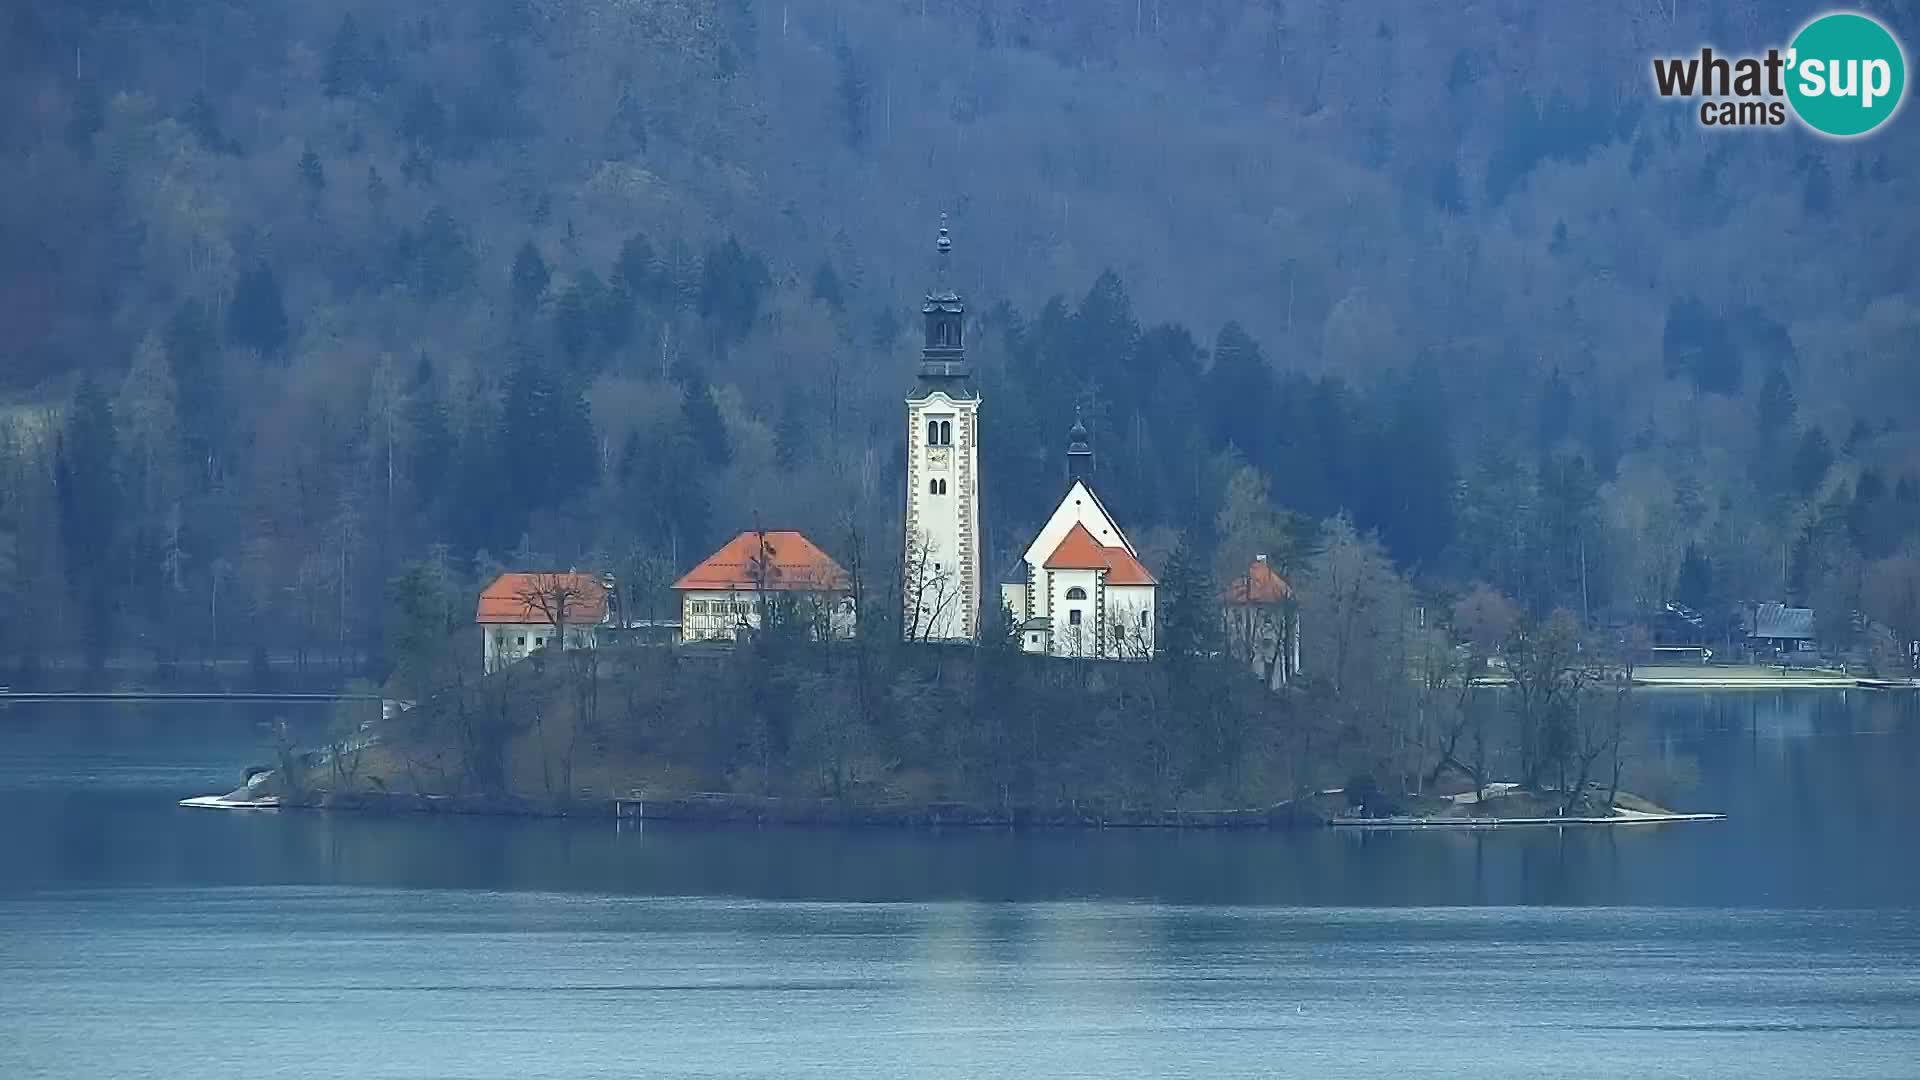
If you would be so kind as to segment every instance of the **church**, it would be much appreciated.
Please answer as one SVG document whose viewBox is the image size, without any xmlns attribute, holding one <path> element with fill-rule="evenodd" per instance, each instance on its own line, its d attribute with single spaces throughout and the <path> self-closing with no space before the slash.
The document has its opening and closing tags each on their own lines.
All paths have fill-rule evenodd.
<svg viewBox="0 0 1920 1080">
<path fill-rule="evenodd" d="M 936 278 L 922 305 L 925 336 L 916 385 L 907 399 L 906 503 L 903 540 L 903 636 L 912 642 L 973 642 L 981 632 L 983 582 L 979 457 L 981 402 L 964 349 L 965 305 L 948 280 L 952 241 L 943 215 L 936 244 Z M 1153 653 L 1156 582 L 1093 489 L 1093 455 L 1086 428 L 1076 417 L 1070 436 L 1068 488 L 1059 505 L 1001 587 L 1000 599 L 1019 626 L 1021 648 L 1027 652 L 1072 658 L 1149 659 Z"/>
<path fill-rule="evenodd" d="M 1071 658 L 1145 660 L 1153 656 L 1157 583 L 1092 487 L 1094 459 L 1085 426 L 1075 417 L 1068 450 L 1069 484 L 1065 496 L 1001 585 L 1001 599 L 1018 623 L 1023 651 Z"/>
</svg>

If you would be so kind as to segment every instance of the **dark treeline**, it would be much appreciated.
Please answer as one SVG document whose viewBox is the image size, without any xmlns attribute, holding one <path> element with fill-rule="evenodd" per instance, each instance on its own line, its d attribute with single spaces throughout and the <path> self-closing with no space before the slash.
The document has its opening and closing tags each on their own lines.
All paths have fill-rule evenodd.
<svg viewBox="0 0 1920 1080">
<path fill-rule="evenodd" d="M 997 567 L 1051 507 L 1063 475 L 1064 428 L 1078 407 L 1094 432 L 1101 491 L 1160 571 L 1177 550 L 1215 580 L 1265 551 L 1303 581 L 1332 573 L 1333 551 L 1378 555 L 1411 609 L 1635 618 L 1676 600 L 1723 620 L 1736 602 L 1779 598 L 1815 606 L 1826 641 L 1887 656 L 1920 632 L 1920 449 L 1912 425 L 1920 312 L 1905 234 L 1915 141 L 1704 136 L 1644 93 L 1649 42 L 1772 43 L 1797 17 L 1773 5 L 1694 4 L 1605 23 L 1584 10 L 1383 16 L 1322 4 L 840 0 L 799 9 L 749 0 L 381 5 L 94 2 L 20 6 L 5 17 L 0 187 L 0 590 L 14 610 L 0 653 L 30 665 L 43 656 L 325 654 L 386 658 L 395 579 L 420 562 L 468 588 L 502 565 L 609 567 L 657 606 L 665 583 L 726 536 L 754 524 L 802 528 L 844 559 L 856 536 L 871 567 L 898 564 L 902 407 L 936 214 L 952 210 L 985 408 L 986 529 Z"/>
</svg>

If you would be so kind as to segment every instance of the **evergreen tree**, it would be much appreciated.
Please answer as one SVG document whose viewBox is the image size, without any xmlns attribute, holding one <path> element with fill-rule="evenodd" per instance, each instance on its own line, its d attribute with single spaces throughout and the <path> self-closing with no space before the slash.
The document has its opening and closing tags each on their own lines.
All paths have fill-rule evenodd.
<svg viewBox="0 0 1920 1080">
<path fill-rule="evenodd" d="M 771 276 L 765 263 L 759 256 L 747 252 L 731 234 L 725 242 L 709 250 L 703 262 L 699 299 L 699 312 L 714 334 L 718 344 L 722 347 L 746 337 L 756 321 L 765 295 L 771 285 Z"/>
<path fill-rule="evenodd" d="M 1212 366 L 1206 377 L 1209 440 L 1214 448 L 1237 446 L 1257 464 L 1265 464 L 1265 444 L 1273 413 L 1274 377 L 1258 346 L 1237 322 L 1228 322 L 1216 338 Z"/>
<path fill-rule="evenodd" d="M 1193 545 L 1191 534 L 1183 532 L 1173 552 L 1169 555 L 1160 578 L 1157 603 L 1160 625 L 1156 641 L 1158 656 L 1173 669 L 1186 669 L 1215 651 L 1219 634 L 1219 607 L 1212 577 L 1206 568 L 1209 559 Z"/>
<path fill-rule="evenodd" d="M 447 408 L 437 392 L 429 359 L 423 353 L 406 403 L 405 420 L 408 433 L 407 469 L 417 496 L 424 501 L 438 500 L 449 480 L 456 447 Z"/>
<path fill-rule="evenodd" d="M 1833 452 L 1826 436 L 1820 428 L 1808 428 L 1802 433 L 1795 448 L 1791 469 L 1791 480 L 1794 492 L 1803 498 L 1809 498 L 1817 491 L 1833 461 Z"/>
<path fill-rule="evenodd" d="M 513 304 L 516 311 L 524 314 L 537 310 L 549 286 L 551 276 L 546 262 L 531 240 L 524 242 L 515 257 L 511 272 L 511 287 Z"/>
<path fill-rule="evenodd" d="M 1690 541 L 1687 545 L 1680 564 L 1675 586 L 1675 600 L 1682 605 L 1700 612 L 1709 610 L 1713 596 L 1713 569 L 1710 560 L 1697 544 Z"/>
<path fill-rule="evenodd" d="M 357 23 L 350 12 L 344 16 L 330 43 L 323 63 L 322 80 L 323 89 L 328 97 L 348 96 L 357 92 L 367 81 L 368 54 Z"/>
<path fill-rule="evenodd" d="M 562 353 L 573 366 L 580 367 L 594 357 L 607 329 L 608 290 L 592 271 L 582 271 L 559 297 L 554 310 L 554 329 L 556 341 Z"/>
<path fill-rule="evenodd" d="M 805 459 L 808 448 L 808 429 L 804 406 L 799 394 L 791 386 L 784 391 L 781 412 L 775 428 L 775 450 L 776 462 L 783 468 L 791 468 Z"/>
<path fill-rule="evenodd" d="M 465 231 L 443 206 L 436 206 L 426 215 L 414 244 L 412 263 L 412 279 L 423 296 L 433 300 L 449 297 L 463 290 L 472 281 L 474 258 Z"/>
<path fill-rule="evenodd" d="M 1570 386 L 1557 367 L 1552 372 L 1543 389 L 1538 410 L 1536 446 L 1543 450 L 1553 447 L 1566 437 L 1572 419 L 1573 399 Z"/>
<path fill-rule="evenodd" d="M 812 298 L 825 304 L 837 313 L 843 313 L 845 305 L 844 287 L 830 260 L 821 260 L 812 277 L 810 290 Z"/>
<path fill-rule="evenodd" d="M 177 407 L 184 447 L 189 455 L 190 475 L 204 479 L 210 461 L 224 450 L 231 422 L 227 407 L 218 336 L 212 316 L 198 301 L 188 300 L 176 309 L 163 336 L 163 346 L 177 394 Z"/>
<path fill-rule="evenodd" d="M 661 271 L 658 258 L 650 241 L 644 233 L 636 232 L 624 241 L 615 261 L 612 274 L 612 286 L 638 301 L 657 304 L 666 299 L 672 287 Z"/>
<path fill-rule="evenodd" d="M 848 43 L 843 41 L 836 48 L 836 97 L 841 123 L 842 134 L 848 146 L 856 150 L 861 149 L 867 141 L 869 132 L 869 113 L 870 83 L 865 62 Z"/>
<path fill-rule="evenodd" d="M 233 344 L 259 351 L 263 358 L 277 358 L 288 339 L 288 323 L 280 287 L 270 267 L 263 263 L 241 275 L 228 311 L 227 336 Z"/>
<path fill-rule="evenodd" d="M 376 167 L 369 165 L 366 182 L 366 197 L 369 206 L 377 217 L 383 217 L 389 194 L 388 185 Z"/>
<path fill-rule="evenodd" d="M 709 385 L 701 373 L 686 368 L 680 375 L 683 392 L 682 413 L 690 434 L 710 465 L 718 467 L 730 463 L 732 456 L 730 437 Z"/>
<path fill-rule="evenodd" d="M 88 374 L 78 385 L 56 447 L 55 476 L 62 551 L 68 580 L 81 600 L 82 628 L 90 661 L 97 666 L 104 660 L 112 639 L 114 560 L 122 517 L 120 487 L 116 469 L 119 451 L 111 404 L 104 390 Z"/>
<path fill-rule="evenodd" d="M 324 167 L 317 153 L 310 143 L 306 145 L 298 164 L 298 169 L 303 187 L 306 189 L 309 199 L 317 199 L 326 186 Z"/>
</svg>

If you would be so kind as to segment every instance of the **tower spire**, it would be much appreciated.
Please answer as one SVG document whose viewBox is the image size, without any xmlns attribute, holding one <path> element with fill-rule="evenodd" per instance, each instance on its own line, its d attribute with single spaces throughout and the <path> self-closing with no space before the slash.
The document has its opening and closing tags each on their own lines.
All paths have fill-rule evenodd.
<svg viewBox="0 0 1920 1080">
<path fill-rule="evenodd" d="M 1080 407 L 1076 405 L 1074 422 L 1069 434 L 1070 439 L 1067 454 L 1069 480 L 1091 480 L 1094 464 L 1093 452 L 1089 442 L 1088 430 L 1082 421 Z"/>
<path fill-rule="evenodd" d="M 949 267 L 952 242 L 946 215 L 943 211 L 936 241 L 935 284 L 927 294 L 922 310 L 925 323 L 925 337 L 920 373 L 922 386 L 961 386 L 971 374 L 965 357 L 963 340 L 965 308 L 962 299 L 949 283 Z"/>
</svg>

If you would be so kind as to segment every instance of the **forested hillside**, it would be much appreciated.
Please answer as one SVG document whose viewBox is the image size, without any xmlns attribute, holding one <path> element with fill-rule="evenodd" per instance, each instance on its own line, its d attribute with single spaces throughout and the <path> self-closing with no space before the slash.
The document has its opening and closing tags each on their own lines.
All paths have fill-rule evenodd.
<svg viewBox="0 0 1920 1080">
<path fill-rule="evenodd" d="M 1783 130 L 1711 131 L 1652 95 L 1647 58 L 1700 46 L 1765 49 L 1819 8 L 1786 3 L 1356 5 L 1335 0 L 442 0 L 398 5 L 336 0 L 21 0 L 0 12 L 0 408 L 0 656 L 381 651 L 390 580 L 422 559 L 467 582 L 501 564 L 602 566 L 658 586 L 742 527 L 800 527 L 850 565 L 897 565 L 904 399 L 939 213 L 950 212 L 984 403 L 985 524 L 997 564 L 1052 505 L 1075 404 L 1094 430 L 1102 492 L 1159 568 L 1179 539 L 1221 568 L 1266 549 L 1297 575 L 1324 538 L 1313 523 L 1345 511 L 1417 590 L 1444 600 L 1483 584 L 1528 611 L 1632 615 L 1676 598 L 1707 612 L 1762 598 L 1812 603 L 1831 639 L 1854 637 L 1856 608 L 1896 637 L 1920 639 L 1920 220 L 1915 117 L 1848 144 Z M 1910 44 L 1920 38 L 1912 5 L 1866 4 Z"/>
</svg>

